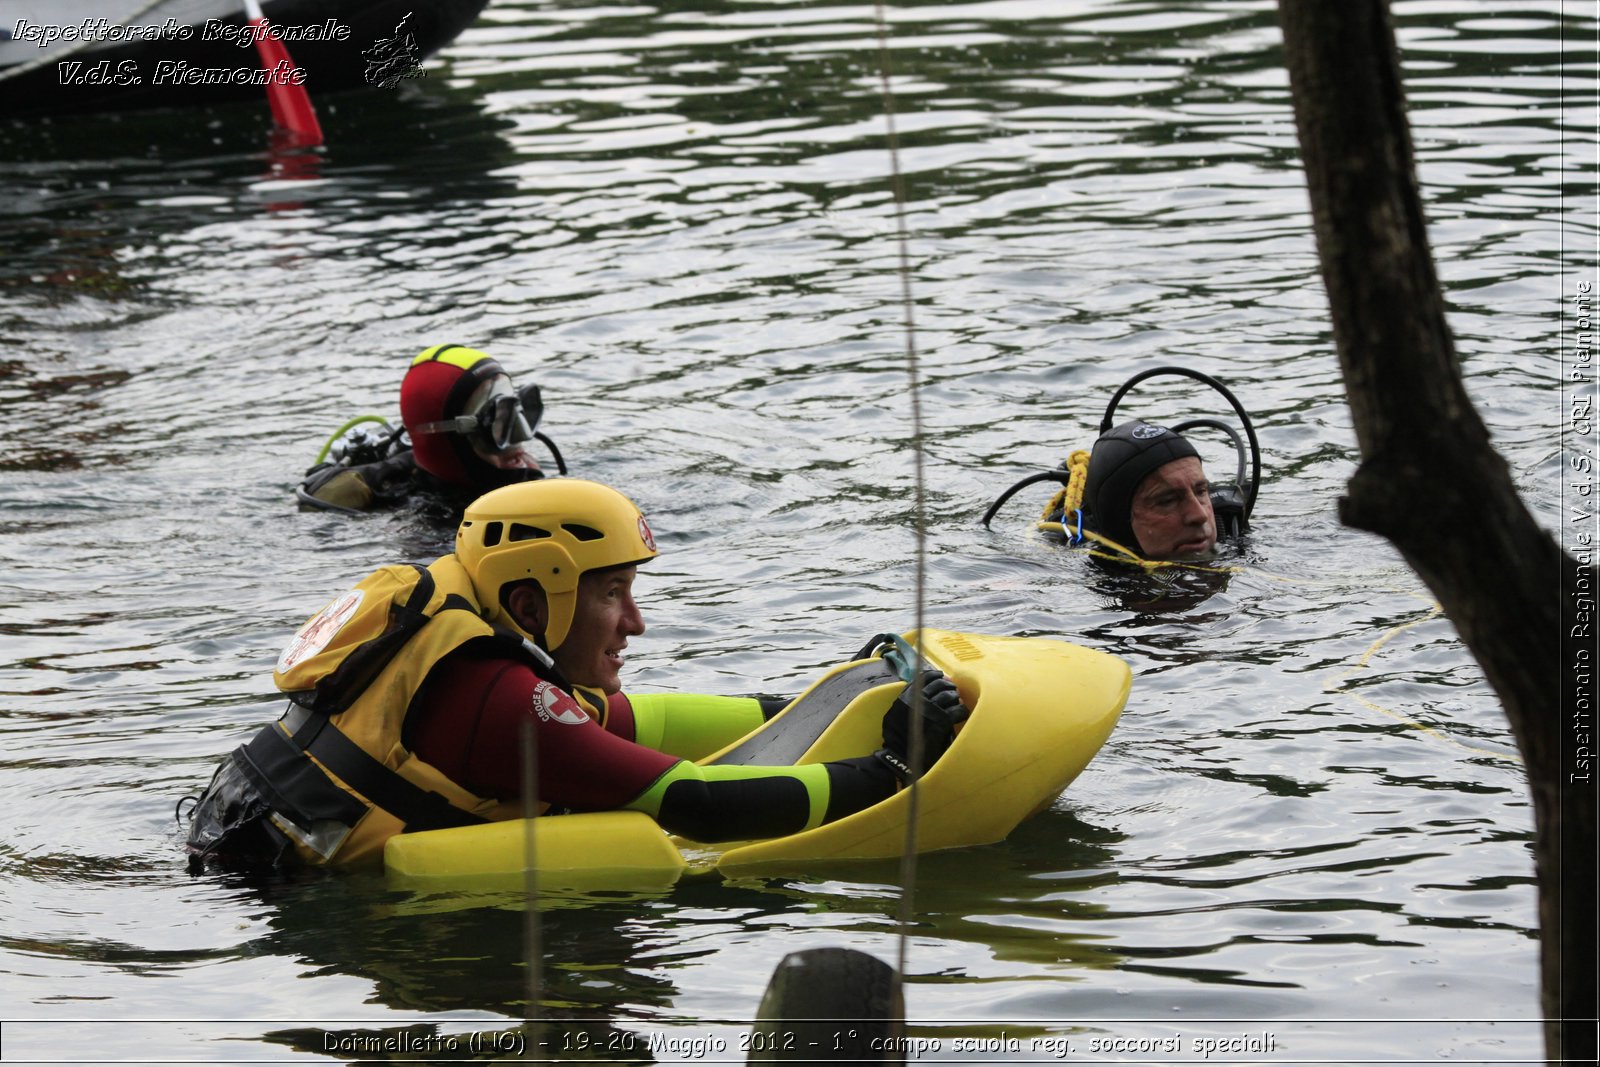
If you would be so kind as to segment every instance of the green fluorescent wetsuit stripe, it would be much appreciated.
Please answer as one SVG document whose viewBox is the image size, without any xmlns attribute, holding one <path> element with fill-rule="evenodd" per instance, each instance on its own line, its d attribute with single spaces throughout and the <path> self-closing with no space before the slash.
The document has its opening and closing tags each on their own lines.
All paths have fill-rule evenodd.
<svg viewBox="0 0 1600 1067">
<path fill-rule="evenodd" d="M 805 788 L 809 808 L 804 829 L 809 830 L 821 824 L 828 807 L 830 788 L 827 766 L 819 763 L 784 767 L 734 766 L 702 766 L 681 760 L 664 773 L 652 786 L 626 806 L 658 818 L 666 790 L 675 782 L 696 779 L 708 782 L 787 778 L 796 780 Z"/>
<path fill-rule="evenodd" d="M 760 702 L 754 698 L 680 693 L 628 693 L 627 698 L 634 714 L 636 743 L 684 759 L 697 760 L 718 751 L 762 725 L 765 720 Z"/>
</svg>

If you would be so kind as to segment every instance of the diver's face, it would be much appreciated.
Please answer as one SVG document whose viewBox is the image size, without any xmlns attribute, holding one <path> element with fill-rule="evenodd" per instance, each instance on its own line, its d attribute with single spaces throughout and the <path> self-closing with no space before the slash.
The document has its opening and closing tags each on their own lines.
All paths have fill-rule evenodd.
<svg viewBox="0 0 1600 1067">
<path fill-rule="evenodd" d="M 541 470 L 537 461 L 525 446 L 533 433 L 520 407 L 520 399 L 508 375 L 500 374 L 482 382 L 469 398 L 464 408 L 465 412 L 480 418 L 480 429 L 468 435 L 467 440 L 475 455 L 490 467 L 500 470 Z M 485 476 L 474 478 L 479 488 L 494 488 L 506 482 L 485 471 Z"/>
<path fill-rule="evenodd" d="M 563 675 L 574 684 L 600 689 L 609 694 L 620 691 L 620 671 L 629 637 L 642 634 L 645 630 L 641 613 L 631 594 L 637 568 L 628 566 L 584 573 L 579 579 L 573 620 L 567 635 L 551 655 Z"/>
<path fill-rule="evenodd" d="M 1181 559 L 1201 557 L 1209 553 L 1215 545 L 1216 531 L 1208 484 L 1200 460 L 1192 456 L 1171 461 L 1145 477 L 1134 494 L 1131 516 L 1131 525 L 1143 555 L 1150 559 Z"/>
</svg>

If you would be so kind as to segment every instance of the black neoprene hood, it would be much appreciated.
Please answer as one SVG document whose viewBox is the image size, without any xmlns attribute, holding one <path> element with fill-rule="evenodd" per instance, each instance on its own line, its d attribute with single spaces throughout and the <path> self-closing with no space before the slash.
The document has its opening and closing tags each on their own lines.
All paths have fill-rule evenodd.
<svg viewBox="0 0 1600 1067">
<path fill-rule="evenodd" d="M 1142 552 L 1131 527 L 1131 512 L 1134 495 L 1145 477 L 1171 461 L 1187 457 L 1198 457 L 1198 452 L 1185 438 L 1165 428 L 1140 421 L 1129 421 L 1106 432 L 1095 441 L 1088 469 L 1084 498 L 1094 529 L 1120 544 Z"/>
</svg>

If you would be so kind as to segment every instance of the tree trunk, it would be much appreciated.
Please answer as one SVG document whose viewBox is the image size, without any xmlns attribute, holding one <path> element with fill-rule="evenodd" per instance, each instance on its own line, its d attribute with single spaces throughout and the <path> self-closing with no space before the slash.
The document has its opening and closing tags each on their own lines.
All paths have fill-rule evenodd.
<svg viewBox="0 0 1600 1067">
<path fill-rule="evenodd" d="M 1343 523 L 1387 537 L 1433 592 L 1500 698 L 1526 765 L 1535 814 L 1543 1008 L 1547 1059 L 1593 1061 L 1596 1008 L 1596 790 L 1592 769 L 1595 569 L 1589 547 L 1580 566 L 1533 518 L 1518 496 L 1509 471 L 1465 391 L 1425 230 L 1393 30 L 1385 0 L 1279 0 L 1285 50 L 1333 331 L 1362 460 L 1339 507 Z M 1593 527 L 1592 496 L 1576 519 Z"/>
</svg>

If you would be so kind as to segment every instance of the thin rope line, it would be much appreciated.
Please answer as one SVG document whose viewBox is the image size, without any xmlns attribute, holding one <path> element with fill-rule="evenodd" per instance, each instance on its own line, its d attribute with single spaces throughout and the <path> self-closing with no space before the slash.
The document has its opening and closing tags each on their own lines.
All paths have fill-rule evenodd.
<svg viewBox="0 0 1600 1067">
<path fill-rule="evenodd" d="M 1323 687 L 1325 692 L 1346 694 L 1366 708 L 1384 715 L 1436 741 L 1476 754 L 1520 764 L 1524 761 L 1519 754 L 1493 750 L 1460 742 L 1443 731 L 1371 701 L 1345 684 L 1349 679 L 1366 669 L 1375 655 L 1390 641 L 1402 633 L 1442 615 L 1442 608 L 1436 601 L 1422 616 L 1394 626 L 1381 635 L 1351 666 L 1326 680 Z"/>
<path fill-rule="evenodd" d="M 525 1051 L 542 1047 L 540 1028 L 540 1004 L 542 996 L 542 967 L 543 961 L 541 919 L 539 907 L 536 838 L 536 818 L 539 814 L 537 749 L 537 723 L 530 717 L 523 720 L 520 740 L 522 801 L 524 825 L 523 889 L 524 893 L 524 956 L 528 970 L 526 985 L 527 1004 L 524 1011 Z"/>
<path fill-rule="evenodd" d="M 922 662 L 925 609 L 926 526 L 924 436 L 908 230 L 906 223 L 906 192 L 900 162 L 888 44 L 889 32 L 884 0 L 875 0 L 875 18 L 878 41 L 880 85 L 890 164 L 907 371 L 911 413 L 914 474 L 914 624 L 918 665 Z M 897 972 L 902 983 L 906 974 L 909 932 L 913 921 L 920 795 L 918 779 L 913 779 L 908 788 L 908 815 L 900 868 L 902 889 L 898 918 L 899 934 Z M 913 767 L 922 767 L 924 750 L 921 680 L 914 676 L 911 685 L 909 756 Z"/>
</svg>

